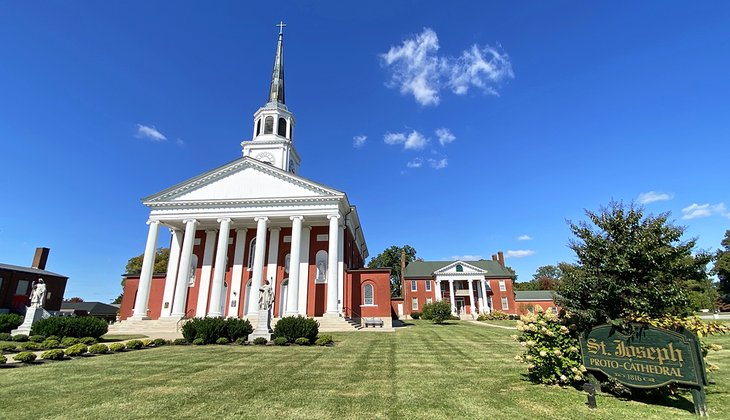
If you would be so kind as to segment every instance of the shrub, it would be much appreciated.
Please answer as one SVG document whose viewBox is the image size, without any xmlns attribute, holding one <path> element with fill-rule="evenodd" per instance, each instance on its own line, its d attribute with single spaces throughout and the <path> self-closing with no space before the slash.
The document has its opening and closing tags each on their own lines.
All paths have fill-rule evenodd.
<svg viewBox="0 0 730 420">
<path fill-rule="evenodd" d="M 14 360 L 24 363 L 29 363 L 33 362 L 36 358 L 35 354 L 31 352 L 20 352 L 14 356 Z"/>
<path fill-rule="evenodd" d="M 16 345 L 12 343 L 2 343 L 4 344 L 0 344 L 0 351 L 5 352 L 16 352 L 17 350 Z"/>
<path fill-rule="evenodd" d="M 326 335 L 319 336 L 315 342 L 316 345 L 321 346 L 329 345 L 334 343 L 333 339 L 331 335 L 325 334 Z"/>
<path fill-rule="evenodd" d="M 283 346 L 287 344 L 288 342 L 287 338 L 285 337 L 278 337 L 273 340 L 273 343 L 278 346 Z M 302 338 L 304 337 L 299 337 Z"/>
<path fill-rule="evenodd" d="M 174 339 L 172 343 L 174 345 L 186 345 L 191 344 L 184 338 L 176 338 L 178 339 Z"/>
<path fill-rule="evenodd" d="M 416 320 L 421 318 L 421 312 L 417 311 L 414 311 L 410 313 L 411 318 Z"/>
<path fill-rule="evenodd" d="M 157 347 L 160 347 L 165 345 L 168 344 L 168 341 L 164 339 L 160 338 L 157 338 L 153 340 L 153 344 Z"/>
<path fill-rule="evenodd" d="M 0 341 L 12 341 L 12 335 L 9 333 L 2 332 L 4 333 L 0 333 Z"/>
<path fill-rule="evenodd" d="M 438 301 L 428 305 L 430 319 L 436 324 L 440 324 L 449 319 L 451 319 L 451 306 L 449 302 L 443 301 Z"/>
<path fill-rule="evenodd" d="M 242 337 L 245 338 L 253 331 L 253 328 L 248 320 L 242 319 L 216 317 L 212 318 L 207 317 L 205 318 L 194 318 L 185 323 L 182 328 L 182 332 L 185 339 L 189 341 L 193 341 L 199 338 L 203 340 L 205 344 L 210 344 L 215 343 L 217 339 L 224 337 L 232 341 Z"/>
<path fill-rule="evenodd" d="M 235 344 L 240 345 L 245 345 L 247 344 L 246 340 L 247 339 L 243 337 L 239 337 L 239 338 L 235 340 Z"/>
<path fill-rule="evenodd" d="M 29 338 L 28 335 L 22 334 L 17 334 L 12 337 L 13 341 L 18 342 L 24 342 L 28 341 Z"/>
<path fill-rule="evenodd" d="M 275 339 L 281 337 L 286 338 L 289 343 L 293 342 L 298 338 L 303 337 L 307 338 L 311 341 L 315 340 L 319 331 L 319 323 L 315 320 L 311 318 L 307 318 L 300 316 L 294 316 L 284 317 L 279 320 L 275 326 L 272 336 Z"/>
<path fill-rule="evenodd" d="M 433 303 L 429 304 L 430 303 L 425 303 L 422 307 L 420 318 L 426 320 L 430 320 L 432 319 L 432 315 Z"/>
<path fill-rule="evenodd" d="M 506 320 L 510 319 L 510 315 L 506 313 L 499 311 L 495 311 L 497 310 L 487 313 L 483 313 L 479 315 L 478 319 L 479 321 L 496 320 Z"/>
<path fill-rule="evenodd" d="M 46 339 L 41 343 L 41 347 L 48 350 L 51 349 L 56 349 L 61 347 L 61 343 L 57 340 L 51 339 Z"/>
<path fill-rule="evenodd" d="M 0 314 L 0 333 L 9 333 L 13 330 L 19 327 L 24 322 L 24 317 L 17 314 Z M 3 341 L 8 341 L 7 339 Z"/>
<path fill-rule="evenodd" d="M 0 356 L 0 364 L 5 364 L 7 362 L 7 358 L 5 356 L 1 355 Z"/>
<path fill-rule="evenodd" d="M 38 343 L 29 341 L 21 344 L 19 346 L 22 350 L 27 351 L 37 351 L 42 349 L 42 346 Z"/>
<path fill-rule="evenodd" d="M 192 341 L 193 346 L 194 345 L 204 345 L 206 344 L 204 339 L 202 338 L 197 338 Z"/>
<path fill-rule="evenodd" d="M 80 356 L 88 351 L 88 347 L 85 345 L 81 343 L 73 345 L 67 348 L 66 347 L 65 354 L 68 356 L 73 357 Z"/>
<path fill-rule="evenodd" d="M 89 316 L 84 317 L 52 317 L 40 320 L 35 323 L 32 328 L 33 334 L 38 334 L 47 336 L 54 335 L 65 337 L 90 337 L 97 338 L 107 333 L 108 329 L 107 322 L 102 319 Z"/>
<path fill-rule="evenodd" d="M 126 348 L 129 349 L 136 350 L 141 349 L 144 345 L 142 341 L 138 340 L 134 339 L 136 340 L 130 340 L 126 342 Z"/>
<path fill-rule="evenodd" d="M 88 352 L 91 354 L 105 354 L 109 351 L 109 347 L 108 347 L 104 344 L 98 343 L 90 346 L 89 345 Z"/>
<path fill-rule="evenodd" d="M 39 335 L 33 335 L 29 337 L 29 341 L 36 343 L 40 343 L 43 342 L 46 338 L 45 336 Z"/>
<path fill-rule="evenodd" d="M 52 335 L 46 337 L 46 340 L 55 340 L 60 342 L 61 340 L 60 336 Z"/>
<path fill-rule="evenodd" d="M 229 344 L 230 341 L 225 337 L 221 337 L 216 340 L 216 344 L 222 345 L 226 345 Z"/>
<path fill-rule="evenodd" d="M 96 338 L 92 337 L 84 337 L 79 340 L 79 341 L 84 344 L 88 346 L 93 345 L 98 343 L 98 341 Z"/>
<path fill-rule="evenodd" d="M 267 342 L 266 338 L 262 337 L 258 337 L 252 341 L 256 345 L 263 345 L 267 344 Z"/>
<path fill-rule="evenodd" d="M 295 340 L 295 342 L 297 345 L 301 345 L 303 346 L 308 345 L 310 344 L 310 340 L 308 338 L 304 337 L 300 337 Z"/>
<path fill-rule="evenodd" d="M 73 337 L 65 337 L 61 340 L 60 345 L 63 347 L 69 347 L 80 343 L 80 339 Z"/>
<path fill-rule="evenodd" d="M 45 351 L 41 355 L 41 359 L 48 360 L 62 360 L 64 357 L 64 351 L 60 349 L 53 349 Z"/>
<path fill-rule="evenodd" d="M 151 347 L 154 343 L 152 339 L 143 339 L 142 342 L 144 347 Z"/>
<path fill-rule="evenodd" d="M 111 343 L 109 346 L 109 350 L 113 352 L 121 352 L 125 350 L 126 346 L 124 343 L 121 343 L 117 342 L 115 343 Z"/>
</svg>

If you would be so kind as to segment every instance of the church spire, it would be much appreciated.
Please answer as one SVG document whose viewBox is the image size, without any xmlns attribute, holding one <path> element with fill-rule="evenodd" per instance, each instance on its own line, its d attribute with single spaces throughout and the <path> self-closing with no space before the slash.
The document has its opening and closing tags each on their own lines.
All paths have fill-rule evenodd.
<svg viewBox="0 0 730 420">
<path fill-rule="evenodd" d="M 276 25 L 280 30 L 278 39 L 276 55 L 274 65 L 268 101 L 270 103 L 276 103 L 285 104 L 284 81 L 283 54 L 283 29 L 286 25 L 282 21 Z"/>
</svg>

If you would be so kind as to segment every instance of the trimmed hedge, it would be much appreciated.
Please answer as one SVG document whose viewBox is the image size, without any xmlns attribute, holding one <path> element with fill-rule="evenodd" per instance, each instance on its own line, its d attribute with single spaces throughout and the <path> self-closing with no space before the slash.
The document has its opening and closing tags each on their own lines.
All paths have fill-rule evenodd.
<svg viewBox="0 0 730 420">
<path fill-rule="evenodd" d="M 17 334 L 12 337 L 13 341 L 18 342 L 24 342 L 28 341 L 29 338 L 28 335 L 22 334 Z"/>
<path fill-rule="evenodd" d="M 239 338 L 246 338 L 253 332 L 253 328 L 248 320 L 231 318 L 215 317 L 207 317 L 205 318 L 195 318 L 191 319 L 183 325 L 182 330 L 183 337 L 189 342 L 193 342 L 197 339 L 202 339 L 205 344 L 214 344 L 219 338 L 224 337 L 233 342 Z"/>
<path fill-rule="evenodd" d="M 263 337 L 258 337 L 253 340 L 253 344 L 258 345 L 263 345 L 267 344 L 268 341 Z"/>
<path fill-rule="evenodd" d="M 7 358 L 5 356 L 1 355 L 0 356 L 0 364 L 5 364 L 7 362 Z"/>
<path fill-rule="evenodd" d="M 69 347 L 80 343 L 80 339 L 73 337 L 65 337 L 61 340 L 60 345 L 63 347 Z"/>
<path fill-rule="evenodd" d="M 307 318 L 300 316 L 295 316 L 283 317 L 276 323 L 272 337 L 274 339 L 282 337 L 286 338 L 287 342 L 294 343 L 296 339 L 303 337 L 309 339 L 311 342 L 315 340 L 318 334 L 319 323 L 315 320 L 311 318 Z"/>
<path fill-rule="evenodd" d="M 15 344 L 11 343 L 2 343 L 4 344 L 0 344 L 0 352 L 17 352 L 17 348 Z"/>
<path fill-rule="evenodd" d="M 300 337 L 295 340 L 295 344 L 302 346 L 305 346 L 310 344 L 310 340 L 308 338 L 304 337 Z"/>
<path fill-rule="evenodd" d="M 79 340 L 79 341 L 84 344 L 88 346 L 93 345 L 98 343 L 98 341 L 96 338 L 92 337 L 84 337 Z"/>
<path fill-rule="evenodd" d="M 25 351 L 37 351 L 42 349 L 42 346 L 38 343 L 29 341 L 23 343 L 19 345 L 19 349 L 20 348 Z"/>
<path fill-rule="evenodd" d="M 81 343 L 68 347 L 65 351 L 65 355 L 73 357 L 77 356 L 80 356 L 88 351 L 88 347 L 85 345 Z"/>
<path fill-rule="evenodd" d="M 331 335 L 326 334 L 317 338 L 315 342 L 316 345 L 321 346 L 329 345 L 334 343 L 334 341 Z"/>
<path fill-rule="evenodd" d="M 53 349 L 45 351 L 41 354 L 41 358 L 45 360 L 60 360 L 64 359 L 64 351 L 60 349 Z"/>
<path fill-rule="evenodd" d="M 138 340 L 134 339 L 136 340 L 131 340 L 127 341 L 126 346 L 127 349 L 137 350 L 142 348 L 144 345 L 143 341 Z"/>
<path fill-rule="evenodd" d="M 153 344 L 153 340 L 151 339 L 143 339 L 142 342 L 144 347 L 151 347 Z"/>
<path fill-rule="evenodd" d="M 0 333 L 9 333 L 13 330 L 17 328 L 23 323 L 24 317 L 17 314 L 0 314 Z"/>
<path fill-rule="evenodd" d="M 288 343 L 288 341 L 286 337 L 278 337 L 273 340 L 274 345 L 281 346 L 287 345 Z M 302 338 L 301 336 L 300 338 Z"/>
<path fill-rule="evenodd" d="M 29 341 L 36 343 L 40 343 L 44 341 L 46 338 L 45 336 L 41 335 L 33 335 L 29 337 Z"/>
<path fill-rule="evenodd" d="M 0 333 L 0 341 L 12 341 L 12 335 L 9 333 Z"/>
<path fill-rule="evenodd" d="M 157 338 L 153 340 L 153 342 L 154 346 L 159 347 L 163 346 L 167 344 L 168 344 L 167 340 L 161 338 Z"/>
<path fill-rule="evenodd" d="M 115 343 L 111 343 L 109 346 L 109 350 L 113 352 L 121 352 L 125 350 L 126 346 L 124 343 L 121 343 L 117 342 Z"/>
<path fill-rule="evenodd" d="M 174 339 L 172 343 L 174 345 L 189 345 L 190 343 L 184 338 L 176 338 L 178 339 Z"/>
<path fill-rule="evenodd" d="M 61 347 L 61 343 L 57 340 L 53 339 L 46 339 L 41 343 L 41 347 L 48 350 L 52 349 L 56 349 Z"/>
<path fill-rule="evenodd" d="M 35 354 L 31 352 L 20 352 L 14 356 L 14 360 L 24 363 L 29 363 L 33 362 L 36 358 Z"/>
<path fill-rule="evenodd" d="M 109 352 L 109 348 L 104 344 L 98 343 L 92 345 L 88 347 L 88 352 L 91 354 L 105 354 Z"/>
<path fill-rule="evenodd" d="M 63 337 L 89 337 L 98 338 L 107 333 L 108 329 L 107 322 L 99 318 L 88 316 L 83 317 L 52 317 L 40 320 L 33 325 L 32 329 L 32 333 L 46 336 L 55 335 Z"/>
</svg>

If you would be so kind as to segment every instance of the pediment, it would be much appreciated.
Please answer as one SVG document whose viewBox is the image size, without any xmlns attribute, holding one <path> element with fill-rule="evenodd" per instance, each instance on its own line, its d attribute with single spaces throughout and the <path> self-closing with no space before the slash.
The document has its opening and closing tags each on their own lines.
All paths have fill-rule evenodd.
<svg viewBox="0 0 730 420">
<path fill-rule="evenodd" d="M 158 193 L 143 199 L 144 204 L 154 205 L 164 203 L 218 201 L 241 201 L 266 199 L 309 198 L 324 198 L 341 196 L 343 193 L 306 179 L 287 172 L 249 157 L 243 157 L 213 170 L 178 184 Z"/>
<path fill-rule="evenodd" d="M 467 274 L 486 274 L 487 271 L 466 262 L 460 261 L 455 261 L 450 263 L 439 269 L 434 271 L 434 274 L 452 274 L 456 275 Z M 457 271 L 457 266 L 462 266 L 462 271 Z"/>
</svg>

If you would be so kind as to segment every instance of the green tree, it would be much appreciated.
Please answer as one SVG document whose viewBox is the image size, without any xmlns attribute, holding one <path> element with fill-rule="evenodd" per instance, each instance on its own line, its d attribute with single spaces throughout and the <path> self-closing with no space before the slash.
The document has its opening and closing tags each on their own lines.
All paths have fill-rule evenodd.
<svg viewBox="0 0 730 420">
<path fill-rule="evenodd" d="M 72 298 L 64 299 L 63 302 L 66 303 L 81 303 L 85 300 L 79 297 L 70 297 Z"/>
<path fill-rule="evenodd" d="M 153 269 L 153 273 L 161 273 L 166 272 L 170 253 L 170 248 L 160 248 L 156 249 L 155 261 Z M 125 267 L 125 274 L 130 274 L 135 275 L 140 274 L 144 257 L 144 253 L 129 259 Z M 123 296 L 123 291 L 116 299 L 110 302 L 114 304 L 120 304 Z M 122 278 L 121 282 L 122 290 L 124 287 L 125 278 Z"/>
<path fill-rule="evenodd" d="M 612 320 L 620 320 L 632 314 L 644 314 L 656 318 L 666 315 L 686 315 L 692 310 L 686 286 L 687 281 L 698 281 L 707 277 L 705 265 L 708 261 L 703 254 L 697 256 L 691 255 L 696 240 L 681 241 L 685 228 L 669 224 L 667 212 L 658 216 L 649 215 L 645 216 L 643 208 L 612 201 L 609 206 L 594 212 L 586 210 L 589 222 L 570 223 L 570 229 L 576 238 L 569 243 L 577 258 L 577 265 L 563 270 L 563 277 L 558 293 L 557 304 L 576 315 L 581 320 L 591 326 Z"/>
<path fill-rule="evenodd" d="M 400 247 L 393 245 L 385 250 L 369 261 L 368 266 L 370 268 L 383 268 L 388 267 L 392 269 L 391 274 L 391 296 L 401 296 L 401 274 L 401 254 L 403 250 L 405 253 L 406 265 L 415 260 L 416 260 L 416 251 L 413 247 L 406 245 Z"/>
<path fill-rule="evenodd" d="M 547 290 L 556 290 L 559 286 L 563 274 L 562 270 L 568 263 L 561 262 L 557 265 L 548 265 L 539 267 L 533 275 L 532 281 L 526 282 L 514 283 L 513 288 L 518 291 Z"/>
<path fill-rule="evenodd" d="M 730 304 L 730 230 L 726 230 L 724 239 L 720 242 L 723 248 L 717 251 L 715 257 L 715 262 L 712 271 L 713 275 L 717 275 L 719 281 L 718 290 L 723 303 Z"/>
</svg>

